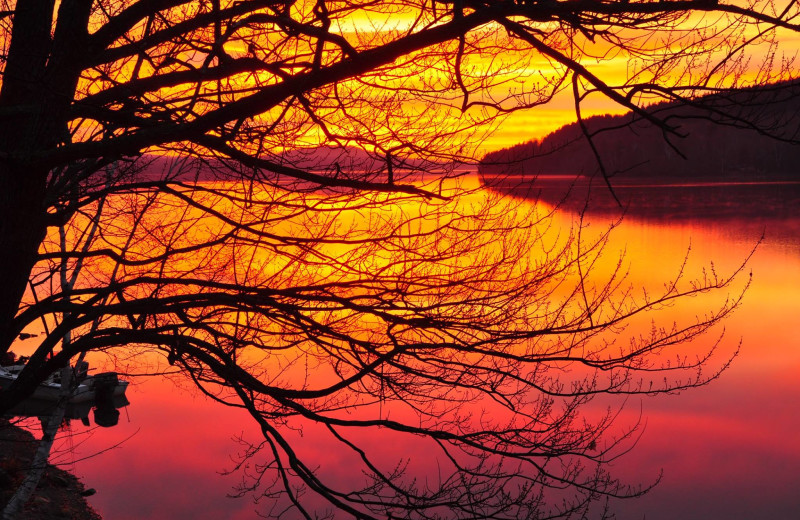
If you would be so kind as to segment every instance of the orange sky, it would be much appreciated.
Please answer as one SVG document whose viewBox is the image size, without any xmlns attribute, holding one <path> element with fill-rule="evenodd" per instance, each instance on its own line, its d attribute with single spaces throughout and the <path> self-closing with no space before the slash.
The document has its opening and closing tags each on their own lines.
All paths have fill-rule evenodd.
<svg viewBox="0 0 800 520">
<path fill-rule="evenodd" d="M 378 74 L 369 78 L 368 82 L 411 91 L 405 99 L 386 97 L 394 105 L 383 104 L 382 94 L 373 96 L 369 90 L 356 91 L 354 96 L 360 100 L 353 106 L 354 118 L 343 117 L 325 100 L 326 92 L 311 95 L 330 128 L 348 136 L 368 136 L 387 150 L 402 140 L 423 148 L 456 149 L 464 142 L 478 147 L 464 151 L 480 157 L 487 152 L 541 137 L 576 119 L 569 81 L 561 85 L 561 92 L 543 106 L 514 113 L 506 118 L 476 143 L 465 136 L 475 121 L 481 118 L 480 109 L 471 108 L 465 115 L 460 112 L 460 93 L 452 81 L 453 63 L 448 64 L 455 52 L 455 41 L 416 63 L 416 56 L 405 56 L 389 67 L 396 76 Z M 645 57 L 634 63 L 623 53 L 598 38 L 594 44 L 578 33 L 570 36 L 568 31 L 552 38 L 545 34 L 556 26 L 543 24 L 542 40 L 576 59 L 592 73 L 612 85 L 625 84 L 628 77 L 638 73 L 637 82 L 649 82 L 647 55 L 670 56 L 684 46 L 697 44 L 716 55 L 708 56 L 710 63 L 726 54 L 727 46 L 752 33 L 753 28 L 715 32 L 714 20 L 723 19 L 720 14 L 708 14 L 704 23 L 697 20 L 704 15 L 694 15 L 673 28 L 669 21 L 656 29 L 642 30 L 626 29 L 624 36 L 635 35 L 634 45 L 644 50 Z M 496 101 L 505 108 L 513 107 L 519 98 L 536 100 L 539 87 L 546 93 L 547 85 L 565 73 L 562 66 L 530 49 L 513 52 L 503 30 L 495 32 L 496 27 L 484 26 L 471 32 L 468 39 L 472 54 L 465 57 L 461 69 L 474 88 L 470 102 L 481 96 Z M 334 20 L 332 30 L 360 48 L 369 48 L 409 30 L 419 31 L 433 18 L 420 17 L 421 4 L 394 5 L 387 2 L 374 5 L 374 11 L 359 10 Z M 293 52 L 298 49 L 274 48 L 261 28 L 255 33 L 243 28 L 225 47 L 232 55 L 247 56 L 249 37 L 266 38 L 260 58 L 275 59 L 271 53 Z M 322 132 L 312 124 L 305 123 L 282 141 L 267 142 L 264 147 L 276 149 L 305 140 L 311 146 L 323 143 Z M 582 116 L 625 112 L 620 106 L 600 96 L 593 96 L 582 103 Z M 765 61 L 766 50 L 761 45 L 748 52 L 748 70 L 758 70 Z M 682 61 L 672 70 L 653 72 L 658 82 L 665 85 L 684 73 Z M 780 40 L 789 57 L 798 47 L 798 38 L 793 34 L 781 34 Z M 293 8 L 293 18 L 310 20 L 310 2 L 297 2 Z M 682 81 L 701 82 L 705 63 L 700 60 Z M 424 105 L 429 99 L 422 94 L 426 88 L 437 89 L 432 95 L 437 101 L 436 113 L 424 113 Z M 737 74 L 732 69 L 714 74 L 710 85 L 727 82 L 726 75 Z M 247 74 L 234 79 L 254 86 L 254 75 Z M 282 111 L 282 106 L 273 114 L 264 114 L 261 119 L 268 124 Z M 262 71 L 259 81 L 268 84 L 275 81 L 271 74 Z M 339 84 L 341 89 L 359 88 L 359 81 Z M 710 33 L 696 42 L 694 36 L 704 28 Z M 779 48 L 773 68 L 777 69 L 783 56 Z M 341 59 L 338 50 L 331 49 L 330 60 Z M 141 72 L 146 75 L 154 73 L 145 62 Z M 443 137 L 450 132 L 466 129 L 466 133 Z M 408 116 L 415 111 L 421 112 L 416 122 Z M 302 107 L 297 109 L 298 120 L 304 118 Z M 180 55 L 189 61 L 198 57 Z M 421 142 L 420 132 L 429 134 Z M 343 144 L 355 145 L 357 139 Z M 727 42 L 716 47 L 718 40 Z"/>
</svg>

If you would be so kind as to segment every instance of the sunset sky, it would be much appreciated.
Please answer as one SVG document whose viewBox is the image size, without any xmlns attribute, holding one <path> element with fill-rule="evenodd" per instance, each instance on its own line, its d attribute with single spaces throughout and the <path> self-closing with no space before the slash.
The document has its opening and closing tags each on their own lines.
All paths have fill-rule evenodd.
<svg viewBox="0 0 800 520">
<path fill-rule="evenodd" d="M 768 26 L 800 19 L 798 0 L 582 0 L 474 2 L 459 13 L 451 0 L 324 1 L 320 0 L 74 0 L 85 9 L 24 9 L 22 0 L 0 14 L 5 59 L 0 61 L 0 249 L 9 265 L 0 270 L 0 338 L 24 371 L 0 392 L 0 413 L 26 400 L 54 373 L 86 356 L 95 372 L 113 370 L 131 382 L 121 425 L 64 451 L 98 494 L 92 499 L 107 519 L 251 518 L 253 509 L 287 518 L 324 516 L 526 518 L 560 513 L 594 519 L 608 497 L 634 498 L 666 472 L 638 515 L 621 505 L 620 518 L 719 520 L 738 507 L 748 520 L 769 509 L 755 499 L 767 495 L 779 520 L 800 507 L 795 488 L 800 466 L 797 442 L 800 351 L 793 320 L 800 310 L 800 243 L 797 123 L 800 87 L 739 90 L 797 78 L 800 37 Z M 612 133 L 586 125 L 563 143 L 524 146 L 467 169 L 486 153 L 542 137 L 579 118 L 630 111 L 643 118 Z M 677 110 L 645 111 L 652 103 L 677 99 L 687 104 Z M 224 495 L 240 491 L 247 501 L 232 502 Z M 66 402 L 66 376 L 58 402 Z"/>
</svg>

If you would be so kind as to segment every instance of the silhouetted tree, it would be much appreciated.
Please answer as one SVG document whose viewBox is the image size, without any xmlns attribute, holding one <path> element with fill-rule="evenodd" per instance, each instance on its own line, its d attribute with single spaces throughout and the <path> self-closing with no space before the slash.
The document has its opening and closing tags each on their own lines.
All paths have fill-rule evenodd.
<svg viewBox="0 0 800 520">
<path fill-rule="evenodd" d="M 738 302 L 732 298 L 702 320 L 617 344 L 613 335 L 625 321 L 689 295 L 727 287 L 732 278 L 711 273 L 697 281 L 673 280 L 662 292 L 634 299 L 619 273 L 591 274 L 605 240 L 582 236 L 582 227 L 551 240 L 546 215 L 520 215 L 496 200 L 476 201 L 448 187 L 449 163 L 470 158 L 482 135 L 509 112 L 543 105 L 564 88 L 572 88 L 578 113 L 585 96 L 599 92 L 670 134 L 670 123 L 639 108 L 654 97 L 689 100 L 699 92 L 785 78 L 790 62 L 770 59 L 756 72 L 747 69 L 749 52 L 776 51 L 779 31 L 794 31 L 797 5 L 760 2 L 747 6 L 698 2 L 511 2 L 337 2 L 138 0 L 34 0 L 4 3 L 0 21 L 4 35 L 0 108 L 0 347 L 6 353 L 20 335 L 41 322 L 46 329 L 19 380 L 0 393 L 0 411 L 28 396 L 39 382 L 81 352 L 157 350 L 217 400 L 246 409 L 259 424 L 266 440 L 246 453 L 268 455 L 246 488 L 274 497 L 272 514 L 315 516 L 313 494 L 333 509 L 359 517 L 438 517 L 509 518 L 582 515 L 597 500 L 640 493 L 617 482 L 603 466 L 627 444 L 608 432 L 614 412 L 589 421 L 580 411 L 595 395 L 667 392 L 708 383 L 726 363 L 708 371 L 708 356 L 662 358 L 725 316 Z M 290 432 L 303 426 L 324 432 L 348 453 L 355 480 L 340 485 L 300 451 Z M 415 469 L 367 451 L 364 431 L 419 440 L 436 453 L 437 473 L 415 479 Z M 631 59 L 626 78 L 605 77 L 590 64 L 622 55 Z"/>
</svg>

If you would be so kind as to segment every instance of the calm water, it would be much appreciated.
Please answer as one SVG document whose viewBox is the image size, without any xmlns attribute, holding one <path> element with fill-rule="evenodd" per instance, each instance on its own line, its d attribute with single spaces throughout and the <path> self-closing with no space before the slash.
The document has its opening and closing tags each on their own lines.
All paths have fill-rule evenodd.
<svg viewBox="0 0 800 520">
<path fill-rule="evenodd" d="M 620 463 L 620 470 L 643 478 L 655 468 L 664 468 L 664 479 L 658 487 L 641 500 L 619 505 L 620 518 L 666 519 L 673 518 L 770 518 L 791 519 L 800 514 L 800 498 L 796 491 L 800 478 L 800 445 L 797 433 L 800 429 L 800 337 L 797 333 L 797 318 L 800 314 L 800 235 L 783 233 L 793 229 L 787 222 L 766 224 L 766 237 L 748 266 L 753 271 L 753 283 L 741 307 L 725 324 L 728 341 L 742 339 L 741 354 L 719 380 L 704 388 L 642 401 L 642 408 L 647 421 L 646 433 L 630 457 Z M 724 221 L 696 221 L 667 223 L 627 222 L 622 228 L 629 236 L 628 246 L 634 255 L 646 250 L 658 252 L 648 264 L 658 271 L 675 262 L 675 256 L 691 242 L 694 257 L 726 264 L 741 258 L 758 239 L 761 231 L 749 220 L 732 218 Z"/>
<path fill-rule="evenodd" d="M 746 202 L 740 198 L 742 188 L 731 189 L 735 203 L 720 203 L 728 209 L 722 215 L 696 210 L 707 203 L 712 209 L 711 197 L 696 199 L 696 191 L 684 189 L 686 196 L 695 196 L 693 213 L 630 212 L 613 234 L 609 252 L 625 250 L 632 284 L 656 285 L 673 277 L 689 249 L 688 270 L 696 274 L 711 262 L 722 272 L 736 268 L 765 234 L 746 270 L 753 272 L 753 282 L 740 309 L 726 322 L 722 357 L 734 351 L 741 338 L 742 350 L 732 367 L 711 385 L 676 395 L 629 400 L 622 421 L 634 421 L 641 411 L 647 425 L 634 451 L 613 464 L 612 470 L 629 483 L 651 483 L 663 468 L 662 483 L 641 499 L 617 503 L 615 509 L 620 519 L 750 519 L 754 518 L 795 519 L 800 512 L 800 436 L 800 335 L 797 330 L 800 313 L 800 222 L 794 197 L 782 198 L 769 188 L 764 195 L 750 186 Z M 239 436 L 255 441 L 259 438 L 251 420 L 242 413 L 210 403 L 179 384 L 159 379 L 138 378 L 128 393 L 131 404 L 116 428 L 96 432 L 83 443 L 82 426 L 73 424 L 75 449 L 60 458 L 97 492 L 89 501 L 106 519 L 255 518 L 252 499 L 232 499 L 226 497 L 241 477 L 219 473 L 234 466 L 230 458 L 241 448 L 234 439 Z M 708 300 L 696 299 L 669 310 L 661 319 L 689 320 L 708 309 Z M 327 461 L 336 456 L 311 438 L 307 449 Z M 570 225 L 577 217 L 567 209 L 554 216 L 562 227 Z M 587 217 L 595 228 L 603 228 L 610 216 L 603 213 Z M 79 460 L 123 441 L 122 445 L 93 458 Z"/>
</svg>

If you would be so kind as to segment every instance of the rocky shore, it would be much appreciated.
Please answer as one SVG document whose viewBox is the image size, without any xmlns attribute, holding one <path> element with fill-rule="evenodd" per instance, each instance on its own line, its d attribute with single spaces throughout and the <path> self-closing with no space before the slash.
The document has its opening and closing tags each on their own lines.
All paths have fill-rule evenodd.
<svg viewBox="0 0 800 520">
<path fill-rule="evenodd" d="M 75 476 L 49 464 L 34 494 L 27 504 L 19 520 L 101 520 L 101 518 L 88 504 L 85 497 L 92 494 L 93 490 L 87 489 Z M 4 506 L 20 482 L 24 479 L 26 470 L 30 465 L 37 444 L 34 437 L 27 431 L 0 419 L 0 506 Z"/>
</svg>

